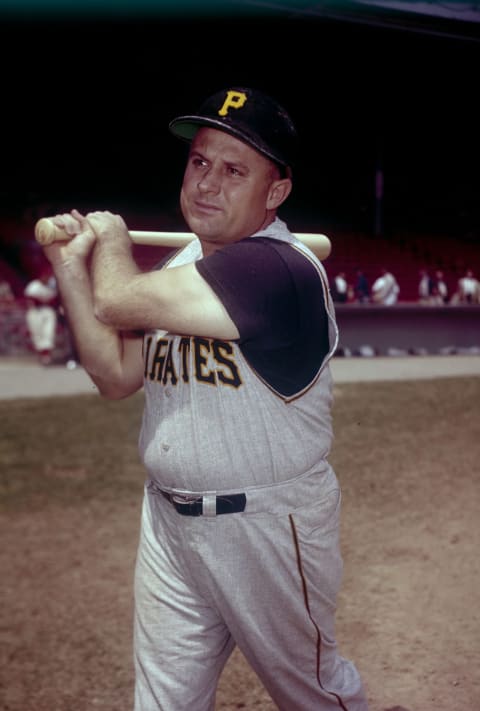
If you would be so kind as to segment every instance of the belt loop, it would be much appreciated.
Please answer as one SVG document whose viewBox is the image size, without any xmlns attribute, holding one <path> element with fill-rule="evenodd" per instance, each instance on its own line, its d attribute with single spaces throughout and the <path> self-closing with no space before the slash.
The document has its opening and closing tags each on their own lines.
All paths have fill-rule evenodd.
<svg viewBox="0 0 480 711">
<path fill-rule="evenodd" d="M 203 496 L 202 502 L 203 506 L 202 508 L 204 516 L 217 516 L 216 505 L 216 500 L 217 498 L 215 494 L 207 494 Z"/>
</svg>

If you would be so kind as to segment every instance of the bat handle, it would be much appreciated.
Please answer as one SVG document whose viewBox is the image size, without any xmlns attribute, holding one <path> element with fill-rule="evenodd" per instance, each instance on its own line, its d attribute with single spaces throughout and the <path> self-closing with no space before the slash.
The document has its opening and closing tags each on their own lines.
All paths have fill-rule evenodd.
<svg viewBox="0 0 480 711">
<path fill-rule="evenodd" d="M 35 239 L 41 246 L 45 246 L 57 241 L 67 241 L 71 239 L 67 232 L 61 228 L 55 225 L 53 221 L 49 218 L 42 218 L 35 224 Z"/>
</svg>

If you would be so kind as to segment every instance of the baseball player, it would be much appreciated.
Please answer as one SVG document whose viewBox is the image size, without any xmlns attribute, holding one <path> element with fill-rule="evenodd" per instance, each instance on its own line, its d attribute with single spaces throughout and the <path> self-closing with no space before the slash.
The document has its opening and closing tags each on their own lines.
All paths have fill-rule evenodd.
<svg viewBox="0 0 480 711">
<path fill-rule="evenodd" d="M 33 347 L 42 365 L 49 365 L 52 361 L 52 356 L 55 345 L 57 322 L 57 311 L 55 306 L 57 297 L 56 285 L 48 271 L 44 270 L 38 277 L 29 281 L 24 290 L 27 306 L 25 317 L 28 330 Z"/>
<path fill-rule="evenodd" d="M 317 258 L 293 236 L 277 212 L 291 192 L 298 137 L 289 115 L 273 98 L 251 88 L 231 87 L 208 98 L 196 113 L 175 118 L 169 126 L 172 133 L 187 143 L 189 151 L 179 200 L 188 228 L 198 237 L 156 269 L 142 274 L 132 258 L 130 235 L 122 218 L 109 212 L 58 214 L 54 222 L 73 238 L 44 248 L 54 268 L 82 364 L 106 398 L 123 398 L 144 387 L 145 405 L 138 447 L 147 473 L 135 577 L 135 711 L 213 711 L 218 677 L 237 644 L 280 710 L 366 711 L 367 703 L 356 666 L 341 656 L 335 643 L 335 605 L 343 571 L 339 542 L 340 486 L 327 458 L 332 444 L 332 381 L 328 363 L 337 345 L 337 328 L 325 272 Z"/>
</svg>

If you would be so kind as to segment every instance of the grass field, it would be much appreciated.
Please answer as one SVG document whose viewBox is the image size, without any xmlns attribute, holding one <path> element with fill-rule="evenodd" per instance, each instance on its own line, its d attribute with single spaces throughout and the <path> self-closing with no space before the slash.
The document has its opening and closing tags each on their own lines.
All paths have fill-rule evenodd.
<svg viewBox="0 0 480 711">
<path fill-rule="evenodd" d="M 363 676 L 373 711 L 400 705 L 412 711 L 469 711 L 480 706 L 480 618 L 478 613 L 480 521 L 480 378 L 446 378 L 438 380 L 338 385 L 333 415 L 336 436 L 331 458 L 343 489 L 342 538 L 346 572 L 338 609 L 338 638 L 343 655 L 354 659 Z M 132 706 L 131 622 L 133 573 L 144 472 L 136 452 L 143 396 L 112 403 L 91 394 L 69 397 L 0 401 L 1 432 L 0 565 L 0 711 L 129 711 Z M 237 651 L 224 670 L 217 697 L 217 709 L 274 709 L 272 703 Z"/>
</svg>

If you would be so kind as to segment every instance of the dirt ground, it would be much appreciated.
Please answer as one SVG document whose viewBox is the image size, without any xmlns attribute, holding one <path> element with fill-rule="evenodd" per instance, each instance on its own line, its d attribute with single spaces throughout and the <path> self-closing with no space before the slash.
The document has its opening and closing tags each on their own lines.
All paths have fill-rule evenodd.
<svg viewBox="0 0 480 711">
<path fill-rule="evenodd" d="M 442 510 L 432 506 L 432 516 L 425 520 L 419 516 L 415 491 L 405 491 L 400 510 L 394 511 L 393 502 L 371 512 L 347 495 L 344 499 L 345 578 L 337 618 L 338 639 L 343 654 L 355 660 L 364 678 L 373 711 L 400 706 L 411 711 L 473 711 L 480 708 L 479 539 L 471 533 L 478 530 L 478 487 L 448 484 L 445 480 L 437 482 L 437 504 L 441 498 Z M 55 511 L 16 516 L 2 531 L 2 550 L 16 551 L 1 585 L 15 623 L 9 631 L 10 618 L 2 622 L 2 678 L 9 686 L 0 689 L 1 711 L 85 711 L 97 709 L 129 711 L 131 687 L 130 658 L 131 573 L 135 552 L 138 506 L 134 503 L 128 510 L 104 510 L 93 504 L 88 511 Z M 217 709 L 276 709 L 238 652 L 229 661 L 220 682 Z"/>
<path fill-rule="evenodd" d="M 480 486 L 480 434 L 478 415 L 469 404 L 463 416 L 461 386 L 469 403 L 480 395 L 480 388 L 467 394 L 468 379 L 460 379 L 447 393 L 456 422 L 454 432 L 448 418 L 438 416 L 434 384 L 426 384 L 424 392 L 425 409 L 411 420 L 412 431 L 400 430 L 394 420 L 383 436 L 381 447 L 364 451 L 353 476 L 349 458 L 357 456 L 363 437 L 358 437 L 363 390 L 361 385 L 338 385 L 336 392 L 338 407 L 346 407 L 332 458 L 343 489 L 342 543 L 345 563 L 344 581 L 338 607 L 337 636 L 342 655 L 354 660 L 362 675 L 372 711 L 475 711 L 480 708 L 480 555 Z M 131 711 L 132 677 L 131 653 L 132 573 L 137 543 L 140 502 L 140 485 L 137 497 L 90 501 L 84 505 L 37 507 L 0 516 L 2 543 L 0 554 L 2 616 L 0 630 L 0 711 Z M 218 690 L 216 711 L 243 709 L 266 711 L 276 708 L 237 650 L 226 666 Z M 88 466 L 46 470 L 54 486 L 56 478 L 75 486 L 93 475 Z M 397 392 L 407 402 L 416 390 L 412 382 Z M 374 391 L 379 404 L 392 390 L 392 385 Z M 436 426 L 422 425 L 428 412 Z M 368 422 L 362 423 L 362 432 L 371 439 Z"/>
</svg>

